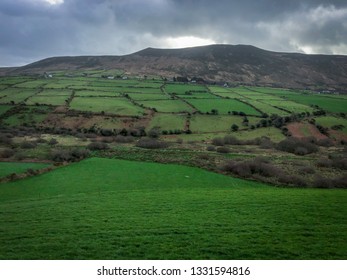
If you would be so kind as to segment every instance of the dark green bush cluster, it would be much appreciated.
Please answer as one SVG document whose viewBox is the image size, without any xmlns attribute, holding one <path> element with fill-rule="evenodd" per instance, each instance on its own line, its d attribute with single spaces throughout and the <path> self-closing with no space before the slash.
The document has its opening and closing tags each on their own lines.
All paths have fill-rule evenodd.
<svg viewBox="0 0 347 280">
<path fill-rule="evenodd" d="M 314 153 L 318 151 L 318 147 L 314 144 L 304 139 L 294 138 L 288 138 L 278 143 L 276 147 L 278 150 L 287 152 L 292 153 L 298 155 L 304 155 Z"/>
<path fill-rule="evenodd" d="M 84 149 L 81 149 L 75 148 L 70 150 L 64 149 L 57 149 L 53 150 L 51 154 L 51 158 L 53 161 L 60 162 L 73 162 L 81 160 L 89 156 L 90 152 L 88 150 Z"/>
<path fill-rule="evenodd" d="M 96 151 L 101 150 L 105 150 L 109 148 L 107 144 L 102 142 L 94 142 L 90 143 L 87 147 L 89 150 Z"/>
<path fill-rule="evenodd" d="M 141 138 L 136 144 L 137 148 L 138 147 L 150 149 L 155 149 L 166 148 L 168 147 L 168 143 L 166 142 L 160 141 L 156 139 L 152 138 Z"/>
</svg>

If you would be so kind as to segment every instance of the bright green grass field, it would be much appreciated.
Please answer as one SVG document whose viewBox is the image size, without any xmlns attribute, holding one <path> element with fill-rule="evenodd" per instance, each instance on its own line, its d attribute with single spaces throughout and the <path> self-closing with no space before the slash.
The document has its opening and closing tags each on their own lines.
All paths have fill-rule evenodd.
<svg viewBox="0 0 347 280">
<path fill-rule="evenodd" d="M 45 89 L 36 94 L 36 96 L 48 96 L 52 97 L 59 96 L 69 96 L 73 93 L 72 92 L 71 90 L 63 89 L 65 90 L 55 89 Z"/>
<path fill-rule="evenodd" d="M 109 113 L 123 115 L 140 115 L 145 111 L 141 108 L 134 105 L 124 98 L 116 97 L 118 98 L 104 97 L 95 97 L 91 98 L 87 97 L 75 97 L 70 104 L 70 109 L 73 109 L 83 111 L 101 112 L 102 111 Z"/>
<path fill-rule="evenodd" d="M 154 127 L 158 127 L 162 130 L 177 130 L 175 129 L 183 130 L 185 124 L 186 116 L 182 115 L 161 114 L 159 114 L 161 113 L 157 114 L 152 118 L 148 128 L 150 129 Z"/>
<path fill-rule="evenodd" d="M 0 178 L 3 177 L 4 177 L 13 173 L 17 173 L 17 174 L 26 172 L 29 169 L 37 170 L 38 169 L 44 168 L 49 166 L 49 164 L 41 163 L 31 163 L 13 162 L 0 162 Z M 1 189 L 1 185 L 0 187 Z"/>
<path fill-rule="evenodd" d="M 317 105 L 327 111 L 335 113 L 340 113 L 342 112 L 347 113 L 347 99 L 339 99 L 321 96 L 315 95 L 292 94 L 286 94 L 285 97 L 289 100 L 290 100 L 303 104 L 310 106 L 308 105 Z"/>
<path fill-rule="evenodd" d="M 112 96 L 110 97 L 120 96 L 120 93 L 114 90 L 110 91 L 91 90 L 80 90 L 75 92 L 75 96 L 89 97 L 100 96 Z"/>
<path fill-rule="evenodd" d="M 180 112 L 192 112 L 193 108 L 192 108 L 187 104 L 180 100 L 156 100 L 152 101 L 138 101 L 138 103 L 140 103 L 149 108 L 155 108 L 159 112 L 169 113 L 171 112 L 175 113 Z"/>
<path fill-rule="evenodd" d="M 246 127 L 242 125 L 243 117 L 238 116 L 212 115 L 193 115 L 190 120 L 190 130 L 194 133 L 218 132 L 228 132 L 231 130 L 231 126 L 234 124 L 238 125 L 240 130 L 241 129 Z M 249 125 L 257 123 L 260 119 L 253 117 L 248 117 Z"/>
<path fill-rule="evenodd" d="M 0 105 L 0 115 L 4 114 L 5 113 L 14 106 L 6 105 Z"/>
<path fill-rule="evenodd" d="M 230 111 L 234 111 L 243 112 L 247 114 L 254 115 L 260 115 L 260 113 L 253 108 L 249 106 L 246 104 L 234 99 L 188 99 L 190 100 L 186 100 L 200 111 L 204 113 L 209 112 L 213 109 L 217 109 L 220 114 L 227 114 L 229 110 Z"/>
<path fill-rule="evenodd" d="M 277 188 L 208 172 L 200 169 L 182 166 L 92 158 L 39 176 L 0 185 L 0 259 L 7 259 L 347 259 L 347 207 L 347 192 L 343 190 Z"/>
<path fill-rule="evenodd" d="M 23 101 L 31 96 L 35 95 L 37 91 L 36 89 L 26 89 L 12 88 L 10 89 L 6 89 L 2 91 L 1 92 L 1 96 L 3 96 L 0 100 L 1 103 L 8 103 L 13 101 L 14 103 L 18 103 L 23 102 Z"/>
<path fill-rule="evenodd" d="M 176 83 L 174 84 L 168 84 L 165 86 L 165 90 L 169 93 L 175 93 L 179 95 L 183 95 L 188 91 L 202 91 L 207 92 L 207 91 L 206 87 L 198 85 L 189 85 Z"/>
<path fill-rule="evenodd" d="M 37 95 L 30 97 L 26 102 L 27 105 L 44 104 L 47 105 L 51 105 L 55 106 L 64 105 L 68 99 L 70 97 L 67 95 L 49 96 L 40 96 Z"/>
<path fill-rule="evenodd" d="M 320 117 L 316 117 L 315 119 L 316 121 L 316 124 L 322 125 L 322 126 L 330 128 L 333 126 L 338 125 L 342 125 L 345 127 L 340 130 L 346 133 L 347 133 L 347 120 L 342 118 L 339 118 L 331 116 L 324 116 Z"/>
</svg>

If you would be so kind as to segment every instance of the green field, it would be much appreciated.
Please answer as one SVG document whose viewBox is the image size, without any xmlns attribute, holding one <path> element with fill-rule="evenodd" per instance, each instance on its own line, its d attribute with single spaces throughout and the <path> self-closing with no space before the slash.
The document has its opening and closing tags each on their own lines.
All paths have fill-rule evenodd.
<svg viewBox="0 0 347 280">
<path fill-rule="evenodd" d="M 157 93 L 158 94 L 144 93 L 129 93 L 128 95 L 131 99 L 136 100 L 158 100 L 163 99 L 161 100 L 169 99 L 169 96 L 162 93 L 161 94 Z"/>
<path fill-rule="evenodd" d="M 4 114 L 5 113 L 14 106 L 6 105 L 0 105 L 0 115 Z"/>
<path fill-rule="evenodd" d="M 0 96 L 2 96 L 2 98 L 0 100 L 1 103 L 8 103 L 12 102 L 16 103 L 20 103 L 22 102 L 31 96 L 35 95 L 36 94 L 38 90 L 34 89 L 25 89 L 13 88 L 9 88 L 11 89 L 6 89 L 0 92 Z"/>
<path fill-rule="evenodd" d="M 198 85 L 192 85 L 182 84 L 176 83 L 178 84 L 168 84 L 165 86 L 165 90 L 169 93 L 174 94 L 172 93 L 179 95 L 185 95 L 187 91 L 202 92 L 207 92 L 207 91 L 206 87 Z"/>
<path fill-rule="evenodd" d="M 342 131 L 346 133 L 347 133 L 347 120 L 342 118 L 339 118 L 331 116 L 324 116 L 322 117 L 317 117 L 315 118 L 316 122 L 316 124 L 322 125 L 322 126 L 330 128 L 337 125 L 340 125 L 345 126 L 340 130 Z"/>
<path fill-rule="evenodd" d="M 32 163 L 14 162 L 0 162 L 0 178 L 3 177 L 4 177 L 13 173 L 17 173 L 18 174 L 26 172 L 28 169 L 32 169 L 35 170 L 44 168 L 49 166 L 49 164 L 41 163 Z"/>
<path fill-rule="evenodd" d="M 105 111 L 103 112 L 122 115 L 140 115 L 145 111 L 141 108 L 134 105 L 124 98 L 116 97 L 118 98 L 96 97 L 91 98 L 87 97 L 75 97 L 70 104 L 70 109 L 82 111 L 100 112 Z"/>
<path fill-rule="evenodd" d="M 154 116 L 151 121 L 149 125 L 149 129 L 153 128 L 154 127 L 158 127 L 162 130 L 183 130 L 185 124 L 186 116 L 182 115 L 161 114 L 159 113 Z"/>
<path fill-rule="evenodd" d="M 245 114 L 254 115 L 260 115 L 260 113 L 253 108 L 244 103 L 234 99 L 190 99 L 187 101 L 200 111 L 204 113 L 209 112 L 213 109 L 217 109 L 220 114 L 226 114 L 230 111 L 244 112 Z"/>
<path fill-rule="evenodd" d="M 59 96 L 69 96 L 73 93 L 72 92 L 71 90 L 62 89 L 64 90 L 54 89 L 45 89 L 36 94 L 36 96 L 48 96 L 52 97 Z"/>
<path fill-rule="evenodd" d="M 297 189 L 274 188 L 263 184 L 233 178 L 189 167 L 93 158 L 38 176 L 0 185 L 0 259 L 7 259 L 347 259 L 347 242 L 346 207 L 347 193 L 343 190 Z"/>
<path fill-rule="evenodd" d="M 243 117 L 237 116 L 230 116 L 220 115 L 216 116 L 200 115 L 193 115 L 190 120 L 190 128 L 193 133 L 219 132 L 230 132 L 232 124 L 238 125 L 240 129 L 245 128 L 242 124 L 243 121 Z M 249 119 L 249 125 L 255 124 L 259 119 L 250 117 Z"/>
<path fill-rule="evenodd" d="M 113 97 L 120 96 L 122 95 L 118 92 L 114 90 L 110 91 L 91 90 L 80 90 L 75 92 L 75 96 L 88 97 L 108 96 Z"/>
<path fill-rule="evenodd" d="M 194 109 L 182 101 L 180 100 L 162 100 L 154 101 L 156 100 L 152 101 L 138 101 L 138 103 L 143 104 L 145 107 L 150 108 L 154 108 L 159 112 L 169 113 L 172 112 L 176 113 L 179 112 L 190 112 Z"/>
<path fill-rule="evenodd" d="M 26 101 L 27 106 L 28 105 L 32 105 L 39 104 L 47 105 L 58 106 L 66 104 L 67 99 L 68 101 L 69 96 L 65 95 L 49 96 L 40 96 L 36 95 L 31 97 Z"/>
<path fill-rule="evenodd" d="M 316 95 L 312 95 L 306 94 L 308 95 L 300 94 L 288 94 L 284 96 L 289 100 L 290 100 L 303 104 L 310 106 L 311 105 L 316 105 L 327 111 L 331 112 L 336 113 L 346 112 L 347 104 L 347 99 L 339 99 L 322 96 Z"/>
</svg>

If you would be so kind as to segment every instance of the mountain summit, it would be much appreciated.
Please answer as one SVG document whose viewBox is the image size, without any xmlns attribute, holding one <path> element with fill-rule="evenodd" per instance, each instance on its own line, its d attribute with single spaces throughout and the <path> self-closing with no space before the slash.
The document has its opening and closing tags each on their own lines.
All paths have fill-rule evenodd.
<svg viewBox="0 0 347 280">
<path fill-rule="evenodd" d="M 59 57 L 48 58 L 11 71 L 15 73 L 40 73 L 45 71 L 86 69 L 121 69 L 130 74 L 139 75 L 161 75 L 167 77 L 177 76 L 198 77 L 208 81 L 223 82 L 237 82 L 247 84 L 253 84 L 265 86 L 279 86 L 291 88 L 320 88 L 347 89 L 347 56 L 339 55 L 310 55 L 295 53 L 287 53 L 273 52 L 247 45 L 211 45 L 206 46 L 178 49 L 164 49 L 148 48 L 129 55 L 119 56 L 93 56 Z"/>
</svg>

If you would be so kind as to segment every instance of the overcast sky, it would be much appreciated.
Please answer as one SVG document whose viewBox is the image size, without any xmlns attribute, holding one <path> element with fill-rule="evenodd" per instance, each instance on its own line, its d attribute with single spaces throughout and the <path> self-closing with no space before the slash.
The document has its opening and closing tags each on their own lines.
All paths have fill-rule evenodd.
<svg viewBox="0 0 347 280">
<path fill-rule="evenodd" d="M 285 0 L 243 0 L 239 1 L 227 0 L 64 0 L 0 0 L 0 66 L 20 66 L 46 57 L 70 55 L 99 55 L 104 54 L 117 55 L 128 54 L 148 47 L 173 48 L 219 43 L 230 44 L 247 44 L 274 51 L 333 54 L 347 54 L 347 0 Z"/>
</svg>

